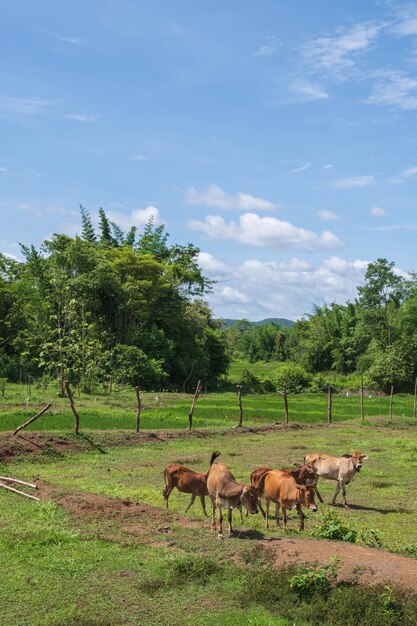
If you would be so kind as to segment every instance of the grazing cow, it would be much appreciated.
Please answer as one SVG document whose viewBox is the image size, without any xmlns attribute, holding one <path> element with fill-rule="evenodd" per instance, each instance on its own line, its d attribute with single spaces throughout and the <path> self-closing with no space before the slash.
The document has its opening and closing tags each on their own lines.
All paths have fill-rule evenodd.
<svg viewBox="0 0 417 626">
<path fill-rule="evenodd" d="M 278 471 L 284 472 L 295 479 L 296 483 L 302 485 L 315 485 L 317 478 L 316 474 L 311 466 L 305 464 L 294 470 L 292 469 L 283 469 Z M 263 474 L 272 471 L 270 468 L 260 468 L 253 471 L 251 475 L 251 484 L 257 492 L 259 499 L 262 494 L 259 483 L 259 481 Z M 258 505 L 260 511 L 264 518 L 267 516 L 262 506 L 261 500 L 259 500 Z"/>
<path fill-rule="evenodd" d="M 175 486 L 180 492 L 192 494 L 190 502 L 186 510 L 187 513 L 193 504 L 197 496 L 199 496 L 204 513 L 207 517 L 205 502 L 205 496 L 208 496 L 207 483 L 207 474 L 202 473 L 198 473 L 186 467 L 177 464 L 173 464 L 166 467 L 164 471 L 165 487 L 162 492 L 166 503 L 166 508 L 168 508 L 168 498 Z"/>
<path fill-rule="evenodd" d="M 313 468 L 317 475 L 316 483 L 314 489 L 321 503 L 323 500 L 317 488 L 317 482 L 319 477 L 337 481 L 337 485 L 335 493 L 332 500 L 332 505 L 335 505 L 337 495 L 342 488 L 344 502 L 344 506 L 348 509 L 348 504 L 346 500 L 346 491 L 345 486 L 349 484 L 356 472 L 360 471 L 364 460 L 368 459 L 368 456 L 357 451 L 350 454 L 345 454 L 341 457 L 337 457 L 329 456 L 324 454 L 316 453 L 309 454 L 305 457 L 304 462 L 309 464 Z"/>
<path fill-rule="evenodd" d="M 275 515 L 278 527 L 280 525 L 279 520 L 279 510 L 282 509 L 283 518 L 285 527 L 287 524 L 287 509 L 296 509 L 298 515 L 300 519 L 300 530 L 304 530 L 304 525 L 305 515 L 302 509 L 302 505 L 314 512 L 318 511 L 314 499 L 314 487 L 310 485 L 299 485 L 292 475 L 285 471 L 277 470 L 271 470 L 262 475 L 259 480 L 259 488 L 262 492 L 265 499 L 266 514 L 265 519 L 266 530 L 269 528 L 269 507 L 271 501 L 275 503 Z"/>
<path fill-rule="evenodd" d="M 233 508 L 238 508 L 243 505 L 249 513 L 254 514 L 258 513 L 257 502 L 257 495 L 255 489 L 251 486 L 247 486 L 237 483 L 233 475 L 225 465 L 221 464 L 212 464 L 219 454 L 215 452 L 212 454 L 207 481 L 207 486 L 212 504 L 212 522 L 211 526 L 212 530 L 216 530 L 216 526 L 215 513 L 217 508 L 218 518 L 217 528 L 219 540 L 223 538 L 222 520 L 223 522 L 222 508 L 227 509 L 228 513 L 229 537 L 232 533 L 232 512 Z"/>
</svg>

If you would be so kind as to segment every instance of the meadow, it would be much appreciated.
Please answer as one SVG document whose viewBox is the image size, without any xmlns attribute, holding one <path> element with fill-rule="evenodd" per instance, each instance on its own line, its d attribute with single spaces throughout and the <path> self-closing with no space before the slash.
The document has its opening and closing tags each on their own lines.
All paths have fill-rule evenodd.
<svg viewBox="0 0 417 626">
<path fill-rule="evenodd" d="M 408 469 L 416 465 L 417 435 L 414 430 L 389 429 L 378 424 L 367 426 L 352 423 L 264 433 L 247 432 L 233 437 L 221 432 L 208 437 L 145 442 L 129 447 L 106 447 L 104 433 L 90 431 L 91 446 L 88 450 L 65 455 L 47 449 L 38 456 L 19 457 L 0 467 L 0 472 L 39 482 L 44 502 L 37 503 L 0 491 L 2 530 L 0 538 L 0 623 L 5 626 L 116 626 L 133 624 L 170 625 L 240 624 L 282 626 L 357 624 L 358 617 L 368 625 L 414 624 L 417 601 L 389 586 L 364 587 L 356 581 L 354 572 L 350 583 L 335 584 L 324 565 L 318 568 L 309 593 L 305 593 L 305 566 L 279 568 L 283 558 L 279 540 L 307 538 L 324 524 L 322 515 L 335 510 L 338 522 L 357 534 L 356 543 L 417 557 L 417 537 L 415 529 L 417 502 L 412 496 L 415 476 Z M 235 512 L 235 536 L 220 543 L 211 531 L 197 501 L 187 517 L 183 516 L 189 497 L 174 490 L 166 513 L 161 493 L 164 466 L 175 461 L 205 472 L 212 449 L 220 449 L 222 459 L 242 482 L 248 482 L 250 470 L 261 465 L 288 466 L 313 448 L 337 454 L 356 448 L 370 455 L 365 467 L 348 488 L 351 509 L 321 505 L 319 514 L 307 513 L 306 532 L 300 533 L 293 513 L 287 531 L 272 526 L 267 532 L 260 514 L 244 519 L 243 526 Z M 328 504 L 336 484 L 322 481 L 321 493 Z M 297 592 L 290 584 L 296 579 L 301 586 Z"/>
</svg>

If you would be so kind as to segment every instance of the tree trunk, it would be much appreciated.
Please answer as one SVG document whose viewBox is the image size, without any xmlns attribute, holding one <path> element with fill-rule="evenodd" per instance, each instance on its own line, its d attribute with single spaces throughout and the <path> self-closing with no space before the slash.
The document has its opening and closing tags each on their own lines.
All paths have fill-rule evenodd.
<svg viewBox="0 0 417 626">
<path fill-rule="evenodd" d="M 243 422 L 243 416 L 242 397 L 242 385 L 238 384 L 237 387 L 237 392 L 239 411 L 239 421 L 237 425 L 239 427 L 241 427 Z"/>
<path fill-rule="evenodd" d="M 70 402 L 72 413 L 73 411 L 74 417 L 74 432 L 77 436 L 79 433 L 79 415 L 76 409 L 72 394 L 69 383 L 68 381 L 65 381 L 65 390 Z"/>
<path fill-rule="evenodd" d="M 188 415 L 189 421 L 189 430 L 192 430 L 192 422 L 194 409 L 202 389 L 201 380 L 198 380 L 193 399 L 190 411 Z"/>
<path fill-rule="evenodd" d="M 329 425 L 330 424 L 332 423 L 332 388 L 330 385 L 328 388 L 328 417 L 327 421 Z"/>
<path fill-rule="evenodd" d="M 140 433 L 140 424 L 141 406 L 140 389 L 138 385 L 135 388 L 136 396 L 137 400 L 136 415 L 136 433 Z"/>
</svg>

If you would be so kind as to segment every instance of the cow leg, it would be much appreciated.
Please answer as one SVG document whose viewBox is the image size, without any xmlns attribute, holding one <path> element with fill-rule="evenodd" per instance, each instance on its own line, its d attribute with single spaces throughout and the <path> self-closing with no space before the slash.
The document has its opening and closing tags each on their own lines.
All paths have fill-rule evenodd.
<svg viewBox="0 0 417 626">
<path fill-rule="evenodd" d="M 215 531 L 216 527 L 216 521 L 215 517 L 216 505 L 215 500 L 212 496 L 211 498 L 212 508 L 212 517 L 211 530 L 214 531 Z"/>
<path fill-rule="evenodd" d="M 166 505 L 167 510 L 168 508 L 168 501 L 170 494 L 171 493 L 173 489 L 173 485 L 166 485 L 162 492 Z"/>
<path fill-rule="evenodd" d="M 229 537 L 231 536 L 233 532 L 232 525 L 232 509 L 228 509 L 228 517 L 229 533 Z"/>
<path fill-rule="evenodd" d="M 259 497 L 258 503 L 258 507 L 261 512 L 262 515 L 264 519 L 266 518 L 266 514 L 264 509 L 263 508 L 262 503 L 260 498 Z M 248 512 L 247 513 L 248 515 Z"/>
<path fill-rule="evenodd" d="M 275 511 L 275 515 L 278 528 L 280 525 L 279 516 L 280 504 L 278 503 L 276 503 Z"/>
<path fill-rule="evenodd" d="M 265 528 L 268 529 L 269 527 L 269 518 L 268 520 L 269 512 L 270 500 L 267 498 L 265 498 L 265 502 L 266 512 L 265 517 L 266 523 Z"/>
<path fill-rule="evenodd" d="M 203 511 L 205 516 L 207 516 L 208 515 L 206 510 L 205 501 L 205 496 L 203 495 L 199 495 Z"/>
<path fill-rule="evenodd" d="M 222 528 L 222 523 L 223 519 L 222 512 L 222 508 L 220 502 L 217 503 L 218 523 L 218 539 L 222 539 L 224 538 Z"/>
<path fill-rule="evenodd" d="M 303 506 L 299 505 L 297 507 L 297 514 L 299 515 L 300 521 L 300 530 L 304 530 L 304 527 L 305 515 L 302 509 L 302 507 Z"/>
<path fill-rule="evenodd" d="M 242 505 L 241 505 L 237 508 L 239 508 L 241 523 L 243 526 L 243 520 Z M 246 508 L 246 516 L 248 516 L 248 512 Z"/>
<path fill-rule="evenodd" d="M 192 494 L 190 502 L 188 506 L 187 507 L 185 512 L 187 513 L 193 504 L 195 500 L 196 496 L 195 494 Z"/>
<path fill-rule="evenodd" d="M 334 496 L 333 497 L 332 501 L 332 505 L 335 505 L 337 496 L 341 489 L 342 485 L 341 481 L 338 481 Z"/>
<path fill-rule="evenodd" d="M 323 503 L 323 500 L 319 492 L 317 487 L 318 479 L 317 480 L 314 485 L 314 490 L 320 502 Z"/>
<path fill-rule="evenodd" d="M 287 525 L 287 521 L 288 521 L 286 509 L 286 505 L 284 504 L 282 504 L 282 509 L 284 524 L 285 528 Z"/>
<path fill-rule="evenodd" d="M 345 508 L 349 508 L 349 506 L 346 499 L 346 490 L 344 482 L 342 485 L 342 492 L 344 500 L 344 506 Z"/>
</svg>

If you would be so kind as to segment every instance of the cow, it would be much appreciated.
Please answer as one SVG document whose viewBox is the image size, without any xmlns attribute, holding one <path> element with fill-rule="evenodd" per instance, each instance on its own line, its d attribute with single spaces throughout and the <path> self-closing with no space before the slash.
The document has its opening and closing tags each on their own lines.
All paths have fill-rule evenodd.
<svg viewBox="0 0 417 626">
<path fill-rule="evenodd" d="M 312 467 L 308 465 L 303 465 L 294 470 L 292 468 L 279 470 L 286 473 L 294 478 L 298 485 L 314 485 L 316 481 L 317 476 Z M 259 481 L 262 475 L 267 472 L 272 471 L 271 468 L 261 468 L 254 470 L 251 474 L 251 484 L 257 492 L 259 498 L 262 494 L 259 487 Z M 258 506 L 264 519 L 266 515 L 262 505 L 260 498 L 258 504 Z"/>
<path fill-rule="evenodd" d="M 313 512 L 317 512 L 317 507 L 314 500 L 314 487 L 311 485 L 302 485 L 298 484 L 293 476 L 286 471 L 278 470 L 270 470 L 262 475 L 259 479 L 259 489 L 262 491 L 265 502 L 266 513 L 265 518 L 265 528 L 269 529 L 269 507 L 271 501 L 275 503 L 275 515 L 278 528 L 280 524 L 279 519 L 279 510 L 282 509 L 283 518 L 285 527 L 287 524 L 287 509 L 295 509 L 300 519 L 300 530 L 304 530 L 304 525 L 305 515 L 302 509 L 302 505 L 308 508 Z"/>
<path fill-rule="evenodd" d="M 228 513 L 229 537 L 232 533 L 232 509 L 244 506 L 250 514 L 254 514 L 258 513 L 257 500 L 258 500 L 256 490 L 251 486 L 247 486 L 236 482 L 235 478 L 227 466 L 219 463 L 213 464 L 214 460 L 219 456 L 219 453 L 213 452 L 211 459 L 207 480 L 207 488 L 212 504 L 212 517 L 211 530 L 216 531 L 216 520 L 215 516 L 217 508 L 218 519 L 217 526 L 218 538 L 223 540 L 222 515 L 222 508 L 227 509 Z"/>
<path fill-rule="evenodd" d="M 165 487 L 162 492 L 166 505 L 168 509 L 168 502 L 170 494 L 175 486 L 180 492 L 192 494 L 190 502 L 186 509 L 187 513 L 191 507 L 197 496 L 199 496 L 205 517 L 208 515 L 206 510 L 205 501 L 205 496 L 208 496 L 207 483 L 207 474 L 203 473 L 198 473 L 184 466 L 173 464 L 166 467 L 163 472 L 165 481 Z"/>
<path fill-rule="evenodd" d="M 317 488 L 317 482 L 319 477 L 337 481 L 337 486 L 332 501 L 332 505 L 335 505 L 337 494 L 342 490 L 345 508 L 349 508 L 346 498 L 346 490 L 345 486 L 348 485 L 356 473 L 360 471 L 364 461 L 369 457 L 365 454 L 361 454 L 358 450 L 350 454 L 345 454 L 341 457 L 335 457 L 318 453 L 313 453 L 306 455 L 303 462 L 308 464 L 313 468 L 317 475 L 316 483 L 314 489 L 321 503 L 323 500 Z"/>
</svg>

